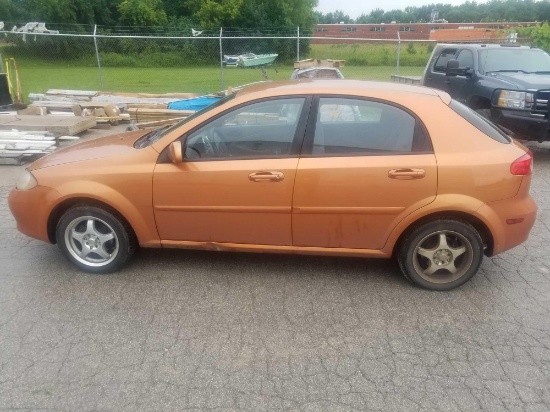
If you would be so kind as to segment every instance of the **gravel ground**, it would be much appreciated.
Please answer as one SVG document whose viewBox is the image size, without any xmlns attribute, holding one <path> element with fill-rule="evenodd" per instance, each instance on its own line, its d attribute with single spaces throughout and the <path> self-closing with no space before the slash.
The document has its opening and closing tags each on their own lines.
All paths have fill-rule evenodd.
<svg viewBox="0 0 550 412">
<path fill-rule="evenodd" d="M 141 250 L 119 274 L 98 277 L 77 272 L 62 256 L 56 247 L 19 235 L 5 201 L 22 167 L 0 165 L 0 410 L 110 411 L 263 410 L 330 411 L 550 411 L 550 144 L 530 144 L 536 158 L 532 192 L 539 206 L 539 217 L 527 243 L 496 257 L 486 258 L 477 277 L 460 289 L 446 293 L 429 292 L 411 286 L 401 277 L 395 264 L 387 261 L 341 258 L 240 254 L 177 250 Z"/>
</svg>

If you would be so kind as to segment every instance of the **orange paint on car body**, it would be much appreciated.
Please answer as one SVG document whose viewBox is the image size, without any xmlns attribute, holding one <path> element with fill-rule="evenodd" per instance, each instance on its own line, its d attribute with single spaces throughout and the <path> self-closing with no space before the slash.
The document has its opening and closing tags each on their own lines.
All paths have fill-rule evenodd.
<svg viewBox="0 0 550 412">
<path fill-rule="evenodd" d="M 526 162 L 518 166 L 519 175 L 510 173 L 511 164 L 529 152 L 518 142 L 496 141 L 450 107 L 454 104 L 446 93 L 425 88 L 395 84 L 340 80 L 305 80 L 267 84 L 245 88 L 229 99 L 160 134 L 160 138 L 140 148 L 134 146 L 148 138 L 144 130 L 87 142 L 58 151 L 33 163 L 29 168 L 39 185 L 29 190 L 13 190 L 8 200 L 21 232 L 42 240 L 56 243 L 55 230 L 62 214 L 75 205 L 97 205 L 121 216 L 132 229 L 141 246 L 380 257 L 391 257 L 405 235 L 419 224 L 445 217 L 467 222 L 477 229 L 490 256 L 518 245 L 526 239 L 536 218 L 536 206 L 529 194 L 531 175 L 525 172 Z M 395 137 L 374 138 L 371 148 L 359 148 L 361 135 L 378 135 L 384 130 Z M 506 224 L 512 218 L 517 224 Z"/>
</svg>

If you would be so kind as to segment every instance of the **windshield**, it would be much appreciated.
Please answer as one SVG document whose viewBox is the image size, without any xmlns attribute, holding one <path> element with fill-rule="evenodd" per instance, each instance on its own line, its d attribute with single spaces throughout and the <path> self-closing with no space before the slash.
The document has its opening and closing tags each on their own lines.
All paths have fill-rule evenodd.
<svg viewBox="0 0 550 412">
<path fill-rule="evenodd" d="M 169 127 L 165 126 L 158 128 L 143 136 L 134 143 L 134 148 L 142 148 L 147 147 L 159 140 L 167 134 L 183 125 L 201 115 L 211 110 L 224 104 L 235 97 L 237 92 L 235 92 L 202 109 L 185 118 L 180 121 Z"/>
<path fill-rule="evenodd" d="M 513 71 L 530 73 L 537 72 L 550 72 L 550 56 L 545 52 L 539 49 L 531 49 L 509 48 L 501 47 L 503 48 L 491 48 L 479 51 L 480 63 L 480 72 L 484 74 L 497 71 Z"/>
</svg>

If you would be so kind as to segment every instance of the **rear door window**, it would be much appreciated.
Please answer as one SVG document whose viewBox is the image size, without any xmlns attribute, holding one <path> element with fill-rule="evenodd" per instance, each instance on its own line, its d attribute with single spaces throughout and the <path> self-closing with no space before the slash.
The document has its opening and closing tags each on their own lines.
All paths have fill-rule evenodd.
<svg viewBox="0 0 550 412">
<path fill-rule="evenodd" d="M 427 151 L 431 151 L 431 143 L 415 117 L 406 111 L 393 105 L 375 101 L 341 97 L 321 97 L 319 103 L 311 152 L 315 156 L 334 156 L 407 153 Z"/>
<path fill-rule="evenodd" d="M 458 55 L 457 59 L 459 62 L 459 67 L 466 67 L 470 68 L 470 69 L 474 67 L 474 58 L 473 54 L 471 50 L 463 49 L 465 50 L 460 51 L 459 55 Z"/>
</svg>

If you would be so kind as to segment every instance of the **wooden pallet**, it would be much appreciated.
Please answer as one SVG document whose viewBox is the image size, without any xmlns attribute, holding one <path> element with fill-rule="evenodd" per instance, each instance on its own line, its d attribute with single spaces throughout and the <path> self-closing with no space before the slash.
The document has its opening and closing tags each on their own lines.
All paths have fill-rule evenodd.
<svg viewBox="0 0 550 412">
<path fill-rule="evenodd" d="M 14 129 L 20 131 L 47 131 L 57 136 L 64 135 L 68 135 L 72 136 L 96 126 L 96 119 L 92 117 L 60 116 L 43 116 L 21 115 L 0 115 L 0 130 L 10 130 Z"/>
</svg>

